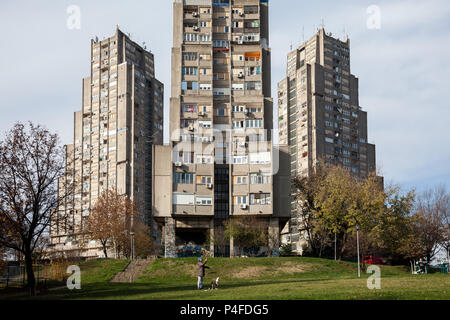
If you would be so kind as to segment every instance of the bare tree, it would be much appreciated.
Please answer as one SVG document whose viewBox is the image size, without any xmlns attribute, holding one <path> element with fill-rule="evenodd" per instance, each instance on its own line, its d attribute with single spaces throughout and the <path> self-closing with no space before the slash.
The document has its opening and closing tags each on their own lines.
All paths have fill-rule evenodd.
<svg viewBox="0 0 450 320">
<path fill-rule="evenodd" d="M 101 194 L 93 208 L 86 225 L 86 232 L 92 240 L 96 240 L 101 243 L 105 257 L 108 258 L 108 248 L 115 248 L 117 255 L 123 250 L 124 244 L 127 244 L 131 229 L 132 217 L 135 215 L 136 209 L 135 203 L 126 196 L 124 195 L 120 195 L 114 190 L 108 190 Z"/>
<path fill-rule="evenodd" d="M 445 187 L 443 186 L 439 186 L 435 188 L 427 190 L 419 197 L 416 211 L 413 217 L 417 240 L 420 244 L 429 263 L 433 259 L 439 250 L 441 245 L 448 242 L 448 216 L 450 208 L 450 196 Z"/>
<path fill-rule="evenodd" d="M 28 284 L 34 295 L 35 279 L 33 268 L 33 253 L 47 230 L 50 222 L 51 213 L 58 208 L 58 178 L 64 175 L 65 165 L 65 153 L 64 148 L 60 146 L 58 137 L 39 125 L 35 125 L 30 122 L 27 126 L 18 122 L 5 136 L 4 140 L 0 142 L 0 219 L 3 225 L 4 232 L 0 232 L 0 244 L 23 254 L 27 273 Z M 68 193 L 72 190 L 67 186 L 63 189 Z M 67 195 L 59 193 L 63 199 Z"/>
</svg>

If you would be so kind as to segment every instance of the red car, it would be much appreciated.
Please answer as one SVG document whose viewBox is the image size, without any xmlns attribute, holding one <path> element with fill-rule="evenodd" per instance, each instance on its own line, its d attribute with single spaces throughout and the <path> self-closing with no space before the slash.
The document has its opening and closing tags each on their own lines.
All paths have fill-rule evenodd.
<svg viewBox="0 0 450 320">
<path fill-rule="evenodd" d="M 370 255 L 366 255 L 362 260 L 362 261 L 364 264 L 373 265 L 389 265 L 388 259 L 378 256 Z"/>
</svg>

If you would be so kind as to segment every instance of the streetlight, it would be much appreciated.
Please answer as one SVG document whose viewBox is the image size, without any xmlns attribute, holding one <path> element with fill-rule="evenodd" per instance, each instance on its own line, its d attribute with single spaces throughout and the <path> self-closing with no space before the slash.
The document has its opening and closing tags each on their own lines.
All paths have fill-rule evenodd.
<svg viewBox="0 0 450 320">
<path fill-rule="evenodd" d="M 130 283 L 134 282 L 133 281 L 134 266 L 133 261 L 134 263 L 134 239 L 135 233 L 131 231 L 130 233 L 131 239 L 131 261 L 130 265 L 131 265 L 130 279 Z"/>
<path fill-rule="evenodd" d="M 360 261 L 359 244 L 359 226 L 360 225 L 356 224 L 357 238 L 357 251 L 358 267 L 358 277 L 359 279 L 361 275 L 360 274 Z"/>
<path fill-rule="evenodd" d="M 135 259 L 135 255 L 134 240 L 135 233 L 134 232 L 130 232 L 131 240 L 131 260 L 133 261 Z"/>
</svg>

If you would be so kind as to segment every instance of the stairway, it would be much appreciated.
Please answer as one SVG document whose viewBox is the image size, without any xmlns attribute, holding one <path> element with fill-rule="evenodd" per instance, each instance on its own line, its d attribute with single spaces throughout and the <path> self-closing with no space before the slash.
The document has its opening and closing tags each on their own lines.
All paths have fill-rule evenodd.
<svg viewBox="0 0 450 320">
<path fill-rule="evenodd" d="M 118 273 L 112 278 L 111 282 L 116 283 L 127 283 L 134 282 L 151 264 L 157 258 L 155 257 L 144 259 L 138 259 L 134 260 L 128 264 L 124 271 Z"/>
</svg>

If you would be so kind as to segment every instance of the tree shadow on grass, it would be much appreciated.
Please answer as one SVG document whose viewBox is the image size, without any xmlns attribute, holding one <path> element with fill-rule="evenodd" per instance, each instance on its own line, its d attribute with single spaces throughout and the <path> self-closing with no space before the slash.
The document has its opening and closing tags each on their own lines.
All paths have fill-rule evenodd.
<svg viewBox="0 0 450 320">
<path fill-rule="evenodd" d="M 120 300 L 133 299 L 133 297 L 138 297 L 141 299 L 151 299 L 145 297 L 150 295 L 152 300 L 173 300 L 191 298 L 186 296 L 190 294 L 194 295 L 203 291 L 196 289 L 196 283 L 194 280 L 191 286 L 184 283 L 178 285 L 174 283 L 170 285 L 165 284 L 153 283 L 95 283 L 87 285 L 80 290 L 69 291 L 68 289 L 57 291 L 48 296 L 42 297 L 38 297 L 35 299 L 52 300 L 69 300 L 73 299 L 100 300 Z M 267 285 L 279 285 L 297 283 L 299 284 L 313 282 L 328 281 L 333 279 L 285 279 L 287 280 L 253 281 L 235 282 L 222 284 L 218 292 L 230 291 L 230 299 L 232 299 L 234 289 L 249 287 L 255 287 Z M 197 298 L 207 299 L 207 296 L 201 296 Z M 203 289 L 207 290 L 208 286 Z"/>
</svg>

